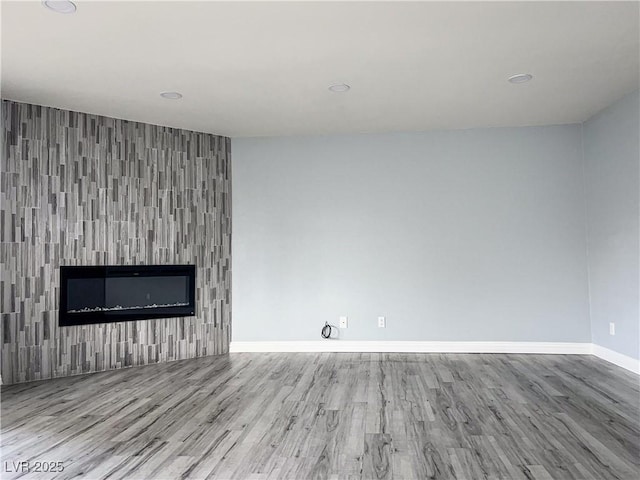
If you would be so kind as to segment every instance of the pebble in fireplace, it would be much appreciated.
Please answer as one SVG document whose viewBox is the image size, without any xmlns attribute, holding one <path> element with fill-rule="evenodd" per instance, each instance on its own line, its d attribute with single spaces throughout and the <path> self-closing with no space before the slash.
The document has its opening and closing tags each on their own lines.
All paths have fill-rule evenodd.
<svg viewBox="0 0 640 480">
<path fill-rule="evenodd" d="M 128 306 L 116 305 L 112 307 L 107 307 L 97 306 L 92 308 L 90 307 L 86 307 L 79 309 L 70 309 L 66 311 L 69 313 L 94 312 L 103 311 L 110 311 L 133 310 L 140 309 L 161 308 L 181 306 L 187 306 L 190 304 L 186 302 L 175 302 L 177 303 L 155 304 L 155 303 L 147 305 L 132 306 Z"/>
<path fill-rule="evenodd" d="M 60 294 L 59 325 L 64 326 L 146 319 L 191 316 L 195 315 L 195 265 L 152 265 L 150 266 L 64 266 L 60 268 L 61 283 Z"/>
</svg>

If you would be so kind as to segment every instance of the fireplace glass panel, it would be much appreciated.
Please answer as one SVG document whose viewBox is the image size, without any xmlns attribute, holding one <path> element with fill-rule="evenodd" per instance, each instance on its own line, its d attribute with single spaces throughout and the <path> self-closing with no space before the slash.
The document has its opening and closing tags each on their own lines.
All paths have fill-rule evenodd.
<svg viewBox="0 0 640 480">
<path fill-rule="evenodd" d="M 97 323 L 152 318 L 158 318 L 195 315 L 195 266 L 181 266 L 91 267 L 61 267 L 60 325 L 75 325 L 87 323 Z"/>
</svg>

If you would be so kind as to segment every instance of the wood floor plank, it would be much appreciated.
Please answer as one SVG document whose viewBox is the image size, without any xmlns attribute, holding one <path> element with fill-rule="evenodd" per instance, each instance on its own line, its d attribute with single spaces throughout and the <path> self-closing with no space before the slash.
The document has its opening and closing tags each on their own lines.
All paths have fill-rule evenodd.
<svg viewBox="0 0 640 480">
<path fill-rule="evenodd" d="M 342 479 L 416 479 L 595 480 L 640 478 L 640 387 L 638 377 L 591 356 L 458 354 L 322 353 L 317 354 L 249 353 L 203 358 L 53 380 L 1 387 L 2 479 L 241 479 L 271 480 Z M 19 472 L 9 467 L 21 461 L 62 461 L 64 472 Z"/>
</svg>

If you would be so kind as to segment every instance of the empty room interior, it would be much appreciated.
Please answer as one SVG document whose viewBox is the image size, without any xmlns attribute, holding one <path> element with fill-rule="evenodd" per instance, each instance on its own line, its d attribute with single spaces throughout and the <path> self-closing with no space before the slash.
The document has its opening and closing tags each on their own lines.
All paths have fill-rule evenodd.
<svg viewBox="0 0 640 480">
<path fill-rule="evenodd" d="M 571 1 L 561 2 L 173 1 L 1 1 L 0 296 L 0 477 L 4 479 L 67 479 L 376 480 L 380 479 L 637 480 L 640 474 L 640 1 Z"/>
</svg>

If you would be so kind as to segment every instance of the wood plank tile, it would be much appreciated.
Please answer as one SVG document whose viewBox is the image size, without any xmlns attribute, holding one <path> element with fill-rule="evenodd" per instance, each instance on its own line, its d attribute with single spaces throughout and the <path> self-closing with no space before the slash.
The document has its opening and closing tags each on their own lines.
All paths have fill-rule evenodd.
<svg viewBox="0 0 640 480">
<path fill-rule="evenodd" d="M 1 100 L 1 124 L 4 149 L 0 159 L 0 290 L 1 380 L 7 384 L 227 353 L 230 336 L 230 290 L 231 190 L 230 138 L 10 101 Z M 65 327 L 58 327 L 59 266 L 64 265 L 186 264 L 196 264 L 196 316 L 188 317 Z"/>
<path fill-rule="evenodd" d="M 3 472 L 3 478 L 180 479 L 427 479 L 625 479 L 640 478 L 640 407 L 634 400 L 640 393 L 637 377 L 616 371 L 595 357 L 544 355 L 386 354 L 242 354 L 194 359 L 116 371 L 1 387 L 2 462 L 47 460 L 64 462 L 65 472 L 45 475 Z"/>
</svg>

